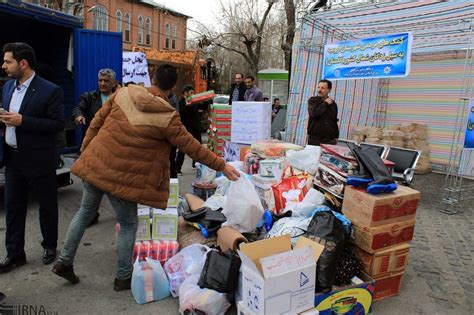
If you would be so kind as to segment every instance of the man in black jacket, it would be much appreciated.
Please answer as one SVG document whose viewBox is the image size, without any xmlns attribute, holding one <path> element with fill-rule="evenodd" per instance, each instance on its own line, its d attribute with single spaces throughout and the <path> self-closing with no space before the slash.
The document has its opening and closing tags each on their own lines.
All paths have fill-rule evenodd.
<svg viewBox="0 0 474 315">
<path fill-rule="evenodd" d="M 95 115 L 110 96 L 114 93 L 117 83 L 115 78 L 116 76 L 115 71 L 111 69 L 101 69 L 98 73 L 98 88 L 97 90 L 84 93 L 81 97 L 78 106 L 72 111 L 72 117 L 76 125 L 85 125 L 84 134 Z M 98 209 L 102 198 L 97 200 L 97 213 L 95 217 L 88 226 L 96 224 L 100 215 Z"/>
<path fill-rule="evenodd" d="M 231 86 L 229 94 L 229 105 L 232 105 L 233 100 L 234 101 L 244 101 L 244 95 L 247 89 L 243 81 L 243 74 L 239 73 L 235 73 L 235 83 L 231 85 Z"/>
<path fill-rule="evenodd" d="M 78 106 L 73 110 L 72 117 L 77 125 L 85 125 L 87 130 L 90 123 L 99 109 L 103 106 L 102 105 L 115 90 L 117 84 L 115 78 L 116 75 L 113 69 L 101 69 L 98 74 L 98 88 L 97 90 L 84 93 L 81 97 Z"/>
<path fill-rule="evenodd" d="M 197 104 L 190 104 L 188 99 L 194 94 L 194 87 L 190 85 L 186 85 L 183 89 L 183 96 L 179 102 L 179 110 L 182 123 L 185 127 L 189 133 L 191 133 L 196 140 L 202 143 L 200 124 L 200 112 Z M 185 153 L 180 150 L 177 155 L 176 164 L 177 175 L 183 175 L 181 170 L 184 160 Z M 195 163 L 193 160 L 192 165 L 194 169 Z"/>
<path fill-rule="evenodd" d="M 328 96 L 332 88 L 332 82 L 324 79 L 319 81 L 317 89 L 317 96 L 311 97 L 308 101 L 309 120 L 307 129 L 308 139 L 308 143 L 309 145 L 332 144 L 336 144 L 339 136 L 338 119 L 337 117 L 338 113 L 338 108 L 336 102 Z"/>
</svg>

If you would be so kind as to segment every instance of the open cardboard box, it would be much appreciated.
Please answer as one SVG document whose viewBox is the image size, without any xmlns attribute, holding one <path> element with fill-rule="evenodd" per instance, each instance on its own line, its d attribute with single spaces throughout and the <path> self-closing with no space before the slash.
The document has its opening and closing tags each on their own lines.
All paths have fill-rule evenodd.
<svg viewBox="0 0 474 315">
<path fill-rule="evenodd" d="M 293 314 L 305 311 L 314 306 L 316 263 L 325 247 L 301 236 L 293 250 L 291 246 L 291 240 L 289 235 L 282 236 L 241 245 L 239 255 L 242 261 L 242 305 L 254 314 Z"/>
</svg>

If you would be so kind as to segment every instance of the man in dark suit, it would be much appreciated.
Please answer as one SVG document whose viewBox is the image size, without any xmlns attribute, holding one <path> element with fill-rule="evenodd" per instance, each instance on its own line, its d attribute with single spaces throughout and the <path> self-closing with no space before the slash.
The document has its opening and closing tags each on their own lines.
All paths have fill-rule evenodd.
<svg viewBox="0 0 474 315">
<path fill-rule="evenodd" d="M 229 93 L 229 105 L 232 105 L 233 100 L 234 101 L 244 101 L 244 95 L 247 89 L 243 81 L 243 74 L 241 73 L 236 73 L 235 76 L 235 81 L 231 86 Z"/>
<path fill-rule="evenodd" d="M 34 69 L 36 61 L 34 49 L 25 43 L 8 43 L 3 48 L 4 59 L 2 68 L 13 80 L 8 81 L 3 87 L 3 113 L 0 113 L 0 120 L 5 130 L 2 138 L 4 155 L 2 162 L 6 167 L 5 172 L 5 196 L 6 224 L 7 228 L 5 241 L 7 253 L 7 257 L 0 265 L 0 273 L 8 272 L 17 267 L 26 264 L 26 255 L 24 251 L 25 225 L 27 210 L 27 197 L 30 189 L 36 190 L 39 200 L 39 214 L 41 231 L 43 236 L 43 264 L 49 264 L 55 260 L 58 234 L 58 216 L 56 168 L 56 134 L 63 129 L 65 124 L 63 115 L 63 93 L 61 88 L 35 74 Z"/>
</svg>

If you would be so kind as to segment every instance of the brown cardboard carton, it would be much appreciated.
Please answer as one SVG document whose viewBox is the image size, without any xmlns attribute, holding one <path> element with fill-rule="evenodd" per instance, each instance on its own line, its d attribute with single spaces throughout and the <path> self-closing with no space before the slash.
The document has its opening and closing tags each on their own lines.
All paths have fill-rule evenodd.
<svg viewBox="0 0 474 315">
<path fill-rule="evenodd" d="M 400 293 L 404 272 L 400 273 L 392 274 L 388 276 L 379 278 L 374 278 L 375 283 L 374 298 L 373 296 L 374 301 L 381 300 L 390 297 L 398 295 Z"/>
<path fill-rule="evenodd" d="M 368 227 L 375 227 L 411 219 L 415 219 L 416 211 L 420 196 L 420 192 L 405 186 L 398 185 L 398 189 L 391 193 L 374 195 L 366 193 L 365 189 L 346 186 L 344 196 L 342 211 L 345 216 L 351 220 L 357 221 L 361 225 Z"/>
<path fill-rule="evenodd" d="M 380 277 L 399 272 L 405 271 L 408 259 L 409 247 L 409 243 L 403 243 L 371 254 L 357 247 L 354 248 L 355 253 L 363 263 L 363 268 L 366 273 L 373 277 Z"/>
<path fill-rule="evenodd" d="M 357 246 L 370 253 L 373 253 L 382 249 L 402 243 L 408 242 L 412 240 L 414 234 L 415 220 L 409 220 L 376 227 L 367 227 L 359 225 L 357 221 L 352 221 L 353 225 L 353 238 Z"/>
</svg>

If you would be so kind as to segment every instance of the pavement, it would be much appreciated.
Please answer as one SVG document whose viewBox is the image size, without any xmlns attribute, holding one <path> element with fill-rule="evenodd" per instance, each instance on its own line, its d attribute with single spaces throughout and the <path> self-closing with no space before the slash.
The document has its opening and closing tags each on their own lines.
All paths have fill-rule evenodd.
<svg viewBox="0 0 474 315">
<path fill-rule="evenodd" d="M 26 242 L 27 264 L 7 274 L 0 274 L 0 291 L 7 295 L 0 308 L 0 314 L 7 314 L 7 309 L 21 310 L 17 314 L 45 314 L 110 314 L 114 313 L 167 314 L 178 314 L 179 299 L 168 298 L 164 300 L 139 306 L 134 300 L 130 291 L 116 292 L 112 289 L 116 266 L 115 214 L 106 197 L 102 202 L 99 223 L 86 231 L 78 251 L 74 267 L 81 280 L 79 284 L 73 286 L 50 272 L 51 266 L 43 265 L 41 259 L 42 250 L 36 199 L 33 195 L 28 208 Z M 472 218 L 474 207 L 469 201 L 461 205 L 461 212 L 455 215 L 448 215 L 439 212 L 445 175 L 432 173 L 427 175 L 415 175 L 414 188 L 421 191 L 421 201 L 418 208 L 415 235 L 411 245 L 408 265 L 404 278 L 400 295 L 373 303 L 372 314 L 472 314 L 474 310 L 474 259 L 474 222 Z M 80 205 L 82 189 L 81 181 L 74 177 L 74 185 L 59 189 L 59 247 L 61 247 L 69 224 Z M 195 176 L 195 172 L 190 165 L 190 161 L 187 157 L 183 169 L 184 175 L 180 177 L 180 192 L 187 192 Z M 5 232 L 5 213 L 2 200 L 0 210 L 0 243 L 4 244 Z M 4 245 L 0 245 L 0 260 L 6 255 Z M 228 313 L 235 314 L 235 308 Z"/>
</svg>

